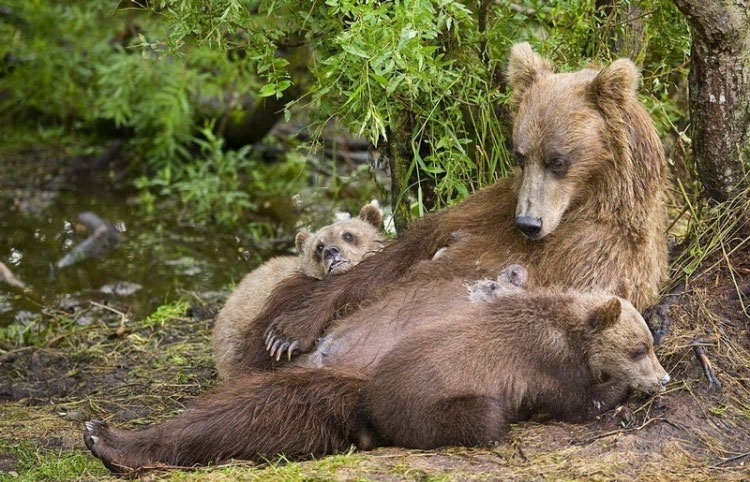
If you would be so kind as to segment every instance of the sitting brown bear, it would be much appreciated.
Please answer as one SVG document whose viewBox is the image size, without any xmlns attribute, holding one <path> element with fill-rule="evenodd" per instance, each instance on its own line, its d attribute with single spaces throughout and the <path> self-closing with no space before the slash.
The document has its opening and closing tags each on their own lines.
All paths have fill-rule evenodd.
<svg viewBox="0 0 750 482">
<path fill-rule="evenodd" d="M 484 303 L 472 302 L 461 285 L 452 310 L 445 311 L 441 322 L 405 337 L 373 367 L 373 378 L 354 371 L 289 367 L 273 372 L 256 372 L 235 379 L 168 422 L 140 431 L 117 430 L 97 421 L 87 422 L 84 438 L 88 448 L 114 472 L 161 463 L 184 466 L 217 462 L 230 458 L 257 459 L 282 453 L 289 457 L 319 456 L 348 449 L 352 443 L 368 446 L 373 439 L 409 447 L 432 447 L 449 444 L 481 445 L 502 439 L 508 424 L 540 412 L 565 421 L 586 420 L 624 400 L 631 389 L 659 393 L 669 378 L 654 356 L 651 335 L 643 319 L 628 301 L 608 295 L 570 292 L 554 293 L 511 293 Z M 438 302 L 442 294 L 435 294 L 433 301 Z"/>
<path fill-rule="evenodd" d="M 520 261 L 529 269 L 530 287 L 559 287 L 583 290 L 599 289 L 623 297 L 642 310 L 652 303 L 666 272 L 665 212 L 661 196 L 665 168 L 663 148 L 647 112 L 637 99 L 638 70 L 630 60 L 619 59 L 602 69 L 583 69 L 575 72 L 555 73 L 552 63 L 536 54 L 528 44 L 517 44 L 511 52 L 507 76 L 513 91 L 513 153 L 523 171 L 472 194 L 461 203 L 416 221 L 403 236 L 344 275 L 315 282 L 296 276 L 284 281 L 284 290 L 273 294 L 260 316 L 269 329 L 268 336 L 283 348 L 295 344 L 303 354 L 314 349 L 316 340 L 327 331 L 332 321 L 342 320 L 384 298 L 409 310 L 411 303 L 404 295 L 442 279 L 471 281 L 490 276 L 509 264 Z M 255 367 L 270 362 L 264 338 L 245 337 L 245 351 Z M 372 324 L 389 323 L 389 319 L 371 311 Z M 451 245 L 453 233 L 462 235 Z"/>
<path fill-rule="evenodd" d="M 248 368 L 241 351 L 241 339 L 245 336 L 255 336 L 260 339 L 267 328 L 253 323 L 271 292 L 283 280 L 298 273 L 317 279 L 344 273 L 361 262 L 365 257 L 382 249 L 384 240 L 380 230 L 382 221 L 378 207 L 368 203 L 360 211 L 358 218 L 343 220 L 324 227 L 313 233 L 302 231 L 297 234 L 295 243 L 299 256 L 284 256 L 271 259 L 244 277 L 217 316 L 213 337 L 214 357 L 219 377 L 225 380 L 246 372 Z M 275 354 L 278 361 L 285 354 L 290 357 L 296 347 L 292 346 L 283 353 L 280 349 Z"/>
</svg>

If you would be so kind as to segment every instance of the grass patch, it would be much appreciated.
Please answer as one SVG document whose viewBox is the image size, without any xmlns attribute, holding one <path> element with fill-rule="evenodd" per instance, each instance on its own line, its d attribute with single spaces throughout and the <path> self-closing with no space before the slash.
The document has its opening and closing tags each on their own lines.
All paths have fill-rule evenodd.
<svg viewBox="0 0 750 482">
<path fill-rule="evenodd" d="M 0 452 L 7 461 L 14 457 L 15 468 L 0 474 L 0 480 L 27 481 L 37 481 L 41 480 L 50 481 L 77 480 L 83 479 L 100 480 L 108 476 L 109 472 L 98 461 L 81 451 L 69 451 L 44 449 L 27 442 L 12 444 L 0 441 Z"/>
<path fill-rule="evenodd" d="M 144 326 L 153 327 L 162 327 L 166 324 L 171 321 L 184 319 L 186 313 L 190 305 L 184 300 L 179 300 L 174 302 L 165 304 L 158 307 L 157 310 L 147 317 L 142 323 Z"/>
</svg>

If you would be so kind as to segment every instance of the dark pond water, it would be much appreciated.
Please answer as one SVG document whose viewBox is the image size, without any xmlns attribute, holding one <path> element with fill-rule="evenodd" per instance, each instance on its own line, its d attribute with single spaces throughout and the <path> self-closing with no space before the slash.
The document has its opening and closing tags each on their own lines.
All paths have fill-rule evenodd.
<svg viewBox="0 0 750 482">
<path fill-rule="evenodd" d="M 125 195 L 105 188 L 88 189 L 77 186 L 76 190 L 8 189 L 0 193 L 0 258 L 18 278 L 33 288 L 33 293 L 24 293 L 0 282 L 0 327 L 14 323 L 27 324 L 45 310 L 75 313 L 95 302 L 109 305 L 134 317 L 146 316 L 160 305 L 181 297 L 193 300 L 214 301 L 221 298 L 228 288 L 262 260 L 273 254 L 270 250 L 256 248 L 248 238 L 210 228 L 180 225 L 166 216 L 145 216 L 142 209 Z M 112 251 L 100 257 L 87 259 L 62 269 L 55 269 L 55 263 L 89 235 L 76 221 L 78 214 L 90 210 L 115 225 L 122 234 L 122 242 Z M 92 320 L 82 317 L 77 322 L 84 325 Z"/>
</svg>

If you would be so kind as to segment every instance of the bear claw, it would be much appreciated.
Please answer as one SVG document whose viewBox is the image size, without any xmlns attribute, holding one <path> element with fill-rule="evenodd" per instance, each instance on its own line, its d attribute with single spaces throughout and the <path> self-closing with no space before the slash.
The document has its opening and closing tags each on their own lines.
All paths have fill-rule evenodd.
<svg viewBox="0 0 750 482">
<path fill-rule="evenodd" d="M 288 354 L 288 360 L 291 360 L 296 351 L 298 352 L 299 345 L 300 345 L 299 341 L 295 341 L 291 343 L 288 349 L 287 356 Z"/>
</svg>

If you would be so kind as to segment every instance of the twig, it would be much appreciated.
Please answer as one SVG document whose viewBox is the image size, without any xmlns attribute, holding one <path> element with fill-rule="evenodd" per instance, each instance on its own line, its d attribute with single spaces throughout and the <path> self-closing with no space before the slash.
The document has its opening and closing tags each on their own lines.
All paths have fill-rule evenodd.
<svg viewBox="0 0 750 482">
<path fill-rule="evenodd" d="M 20 348 L 9 351 L 0 356 L 0 365 L 4 364 L 2 363 L 13 361 L 16 357 L 25 352 L 32 350 L 36 348 L 35 346 L 26 346 L 21 348 Z"/>
<path fill-rule="evenodd" d="M 128 315 L 125 313 L 109 306 L 90 300 L 91 304 L 98 307 L 109 311 L 119 315 L 120 317 L 120 321 L 116 334 L 121 337 L 127 332 L 126 322 L 128 321 Z"/>
<path fill-rule="evenodd" d="M 628 433 L 641 430 L 655 422 L 663 422 L 674 426 L 674 424 L 666 419 L 664 418 L 659 417 L 655 418 L 650 418 L 644 421 L 640 426 L 627 429 L 618 429 L 596 435 L 580 441 L 574 441 L 573 443 L 577 445 L 587 445 L 597 440 L 615 435 Z"/>
<path fill-rule="evenodd" d="M 654 339 L 654 345 L 659 345 L 663 339 L 668 334 L 670 324 L 669 309 L 677 300 L 679 295 L 683 293 L 685 289 L 684 283 L 680 283 L 676 287 L 666 294 L 660 302 L 647 308 L 644 312 L 643 316 L 652 332 Z"/>
<path fill-rule="evenodd" d="M 722 461 L 710 467 L 713 468 L 717 468 L 729 463 L 734 462 L 743 458 L 750 456 L 750 452 L 747 452 L 730 458 L 725 459 Z"/>
<path fill-rule="evenodd" d="M 708 385 L 706 389 L 709 393 L 715 390 L 716 392 L 721 391 L 722 386 L 721 383 L 716 376 L 711 365 L 710 361 L 705 353 L 703 346 L 707 344 L 705 340 L 698 338 L 693 340 L 692 344 L 694 352 L 703 369 L 705 375 L 708 381 Z"/>
</svg>

